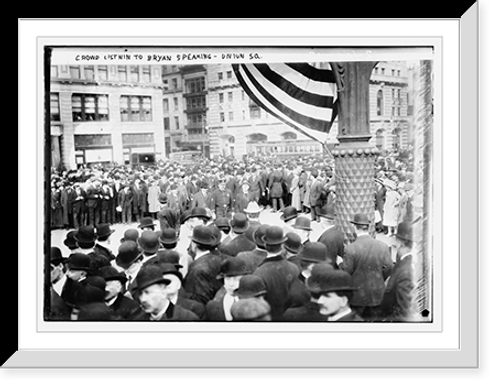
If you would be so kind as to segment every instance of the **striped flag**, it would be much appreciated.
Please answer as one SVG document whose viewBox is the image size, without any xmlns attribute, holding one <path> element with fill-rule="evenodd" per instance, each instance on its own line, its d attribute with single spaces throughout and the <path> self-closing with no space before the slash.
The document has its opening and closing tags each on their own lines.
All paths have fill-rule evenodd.
<svg viewBox="0 0 500 390">
<path fill-rule="evenodd" d="M 244 90 L 256 104 L 286 124 L 307 136 L 317 140 L 315 133 L 329 133 L 333 122 L 338 113 L 339 107 L 337 92 L 342 89 L 342 68 L 339 64 L 323 63 L 316 64 L 302 63 L 282 63 L 262 64 L 256 63 L 254 64 L 233 64 L 233 68 L 240 84 Z"/>
</svg>

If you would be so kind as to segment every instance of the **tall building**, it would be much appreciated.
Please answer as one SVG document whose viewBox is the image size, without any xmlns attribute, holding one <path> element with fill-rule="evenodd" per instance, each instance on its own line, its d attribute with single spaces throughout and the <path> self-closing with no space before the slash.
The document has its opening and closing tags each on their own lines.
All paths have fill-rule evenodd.
<svg viewBox="0 0 500 390">
<path fill-rule="evenodd" d="M 165 138 L 163 124 L 162 89 L 161 66 L 105 65 L 51 65 L 50 106 L 51 125 L 50 140 L 52 155 L 52 166 L 61 166 L 67 169 L 73 169 L 83 164 L 129 163 L 132 153 L 155 153 L 158 158 L 165 158 Z"/>
</svg>

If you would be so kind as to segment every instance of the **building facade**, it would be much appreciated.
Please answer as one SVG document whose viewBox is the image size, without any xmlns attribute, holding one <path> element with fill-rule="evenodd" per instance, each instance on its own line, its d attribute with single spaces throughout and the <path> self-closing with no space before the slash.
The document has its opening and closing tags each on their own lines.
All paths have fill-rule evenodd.
<svg viewBox="0 0 500 390">
<path fill-rule="evenodd" d="M 84 164 L 88 166 L 94 164 L 129 163 L 132 153 L 155 153 L 158 158 L 165 158 L 165 138 L 163 118 L 161 66 L 89 65 L 51 65 L 50 110 L 51 122 L 50 140 L 52 155 L 52 166 L 73 169 Z"/>
</svg>

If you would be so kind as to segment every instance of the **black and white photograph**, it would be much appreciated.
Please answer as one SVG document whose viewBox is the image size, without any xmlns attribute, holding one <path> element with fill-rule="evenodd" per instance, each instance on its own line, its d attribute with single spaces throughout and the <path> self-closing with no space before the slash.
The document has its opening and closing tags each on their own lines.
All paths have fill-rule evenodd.
<svg viewBox="0 0 500 390">
<path fill-rule="evenodd" d="M 139 322 L 162 321 L 185 322 L 257 322 L 432 323 L 434 315 L 433 197 L 435 126 L 435 76 L 433 47 L 284 47 L 48 46 L 44 47 L 45 149 L 45 248 L 43 316 L 45 322 Z"/>
</svg>

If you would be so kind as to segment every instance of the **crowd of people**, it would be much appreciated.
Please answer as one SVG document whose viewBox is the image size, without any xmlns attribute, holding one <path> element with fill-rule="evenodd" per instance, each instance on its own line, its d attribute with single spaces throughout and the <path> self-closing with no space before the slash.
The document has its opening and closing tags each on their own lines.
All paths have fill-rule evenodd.
<svg viewBox="0 0 500 390">
<path fill-rule="evenodd" d="M 336 226 L 335 177 L 331 159 L 299 158 L 283 163 L 278 161 L 218 159 L 201 161 L 188 167 L 177 163 L 168 163 L 132 169 L 124 166 L 84 168 L 63 172 L 53 172 L 51 179 L 51 228 L 69 228 L 64 244 L 71 254 L 63 258 L 61 248 L 52 245 L 50 260 L 50 307 L 47 312 L 49 320 L 108 321 L 115 320 L 132 321 L 411 321 L 415 319 L 412 266 L 411 189 L 411 167 L 408 161 L 393 155 L 377 161 L 374 198 L 375 221 L 371 221 L 366 214 L 356 214 L 351 221 L 356 231 L 356 241 L 347 244 L 343 232 Z M 387 244 L 367 233 L 374 222 L 378 231 L 395 236 L 395 261 Z M 111 245 L 114 224 L 139 223 L 126 229 L 117 248 Z M 279 216 L 280 225 L 268 225 L 259 218 L 266 207 Z M 322 231 L 313 238 L 311 224 L 316 221 Z"/>
</svg>

